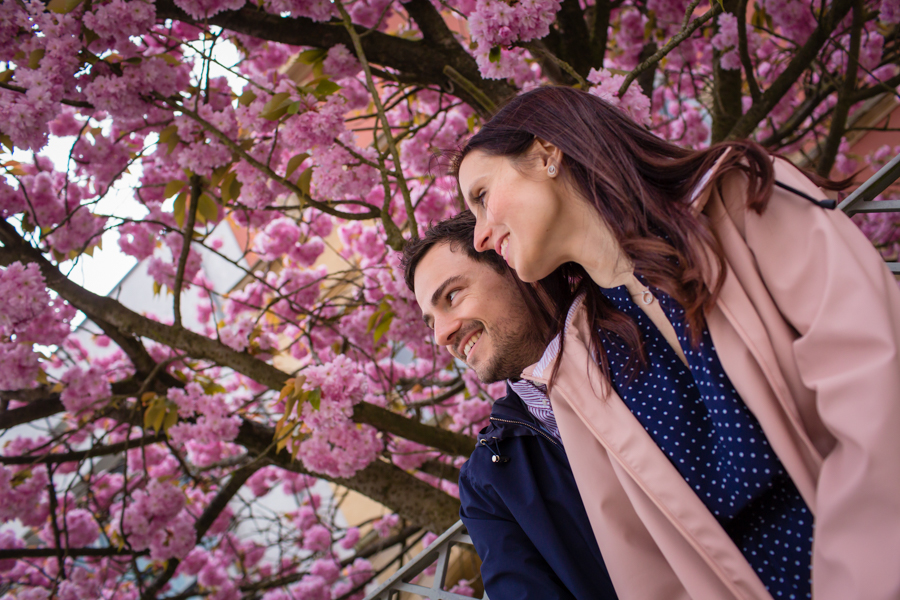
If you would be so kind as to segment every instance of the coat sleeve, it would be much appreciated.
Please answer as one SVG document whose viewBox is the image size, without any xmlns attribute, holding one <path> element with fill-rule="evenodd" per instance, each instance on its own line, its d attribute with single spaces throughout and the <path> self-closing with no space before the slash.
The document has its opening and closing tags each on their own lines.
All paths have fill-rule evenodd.
<svg viewBox="0 0 900 600">
<path fill-rule="evenodd" d="M 481 572 L 486 591 L 491 600 L 575 600 L 574 596 L 567 590 L 501 499 L 493 490 L 473 484 L 464 465 L 459 482 L 459 488 L 461 504 L 460 515 L 482 561 Z"/>
<path fill-rule="evenodd" d="M 764 214 L 744 213 L 746 242 L 755 256 L 760 275 L 782 315 L 799 334 L 792 349 L 803 384 L 814 392 L 817 414 L 836 442 L 824 458 L 815 493 L 815 526 L 813 552 L 813 594 L 817 600 L 862 599 L 883 600 L 900 598 L 900 570 L 896 561 L 900 553 L 900 293 L 897 282 L 872 245 L 841 211 L 820 209 L 807 200 L 777 188 Z M 788 162 L 777 160 L 776 179 L 818 198 L 824 194 Z"/>
</svg>

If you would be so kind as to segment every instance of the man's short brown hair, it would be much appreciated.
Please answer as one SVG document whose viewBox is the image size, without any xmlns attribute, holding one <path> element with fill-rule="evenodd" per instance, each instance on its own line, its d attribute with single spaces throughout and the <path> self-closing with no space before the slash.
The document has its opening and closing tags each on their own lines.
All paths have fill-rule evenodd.
<svg viewBox="0 0 900 600">
<path fill-rule="evenodd" d="M 445 243 L 449 244 L 450 249 L 455 252 L 462 250 L 468 258 L 474 261 L 486 264 L 501 274 L 506 274 L 509 270 L 504 260 L 492 250 L 481 252 L 476 251 L 473 244 L 476 218 L 470 211 L 465 211 L 435 224 L 425 232 L 422 238 L 412 240 L 404 246 L 401 264 L 404 271 L 405 281 L 410 290 L 414 292 L 414 283 L 415 271 L 420 261 L 433 247 Z"/>
</svg>

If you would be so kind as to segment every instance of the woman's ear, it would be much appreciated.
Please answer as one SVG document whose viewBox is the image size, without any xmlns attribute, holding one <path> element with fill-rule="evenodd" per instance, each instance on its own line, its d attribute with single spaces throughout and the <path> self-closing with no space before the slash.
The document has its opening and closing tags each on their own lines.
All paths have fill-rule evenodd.
<svg viewBox="0 0 900 600">
<path fill-rule="evenodd" d="M 534 157 L 538 159 L 538 167 L 542 169 L 547 169 L 552 165 L 557 171 L 562 161 L 563 153 L 559 148 L 552 143 L 536 137 L 530 150 Z"/>
</svg>

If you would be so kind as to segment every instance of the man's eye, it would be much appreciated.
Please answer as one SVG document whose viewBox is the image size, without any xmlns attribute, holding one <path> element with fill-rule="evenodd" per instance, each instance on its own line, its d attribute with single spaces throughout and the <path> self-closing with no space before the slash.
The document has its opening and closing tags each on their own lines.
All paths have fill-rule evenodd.
<svg viewBox="0 0 900 600">
<path fill-rule="evenodd" d="M 453 290 L 447 294 L 447 300 L 451 303 L 452 303 L 454 299 L 459 292 L 459 290 Z"/>
</svg>

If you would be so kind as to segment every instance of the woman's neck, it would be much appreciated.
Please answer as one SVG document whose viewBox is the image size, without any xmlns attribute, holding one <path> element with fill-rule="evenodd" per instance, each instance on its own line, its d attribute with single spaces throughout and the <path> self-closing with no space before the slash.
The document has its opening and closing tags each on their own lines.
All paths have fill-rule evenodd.
<svg viewBox="0 0 900 600">
<path fill-rule="evenodd" d="M 633 264 L 599 214 L 585 202 L 583 209 L 573 216 L 574 234 L 569 239 L 569 260 L 580 264 L 596 284 L 605 288 L 612 288 L 622 285 L 631 286 L 633 281 L 639 285 L 633 274 Z"/>
</svg>

